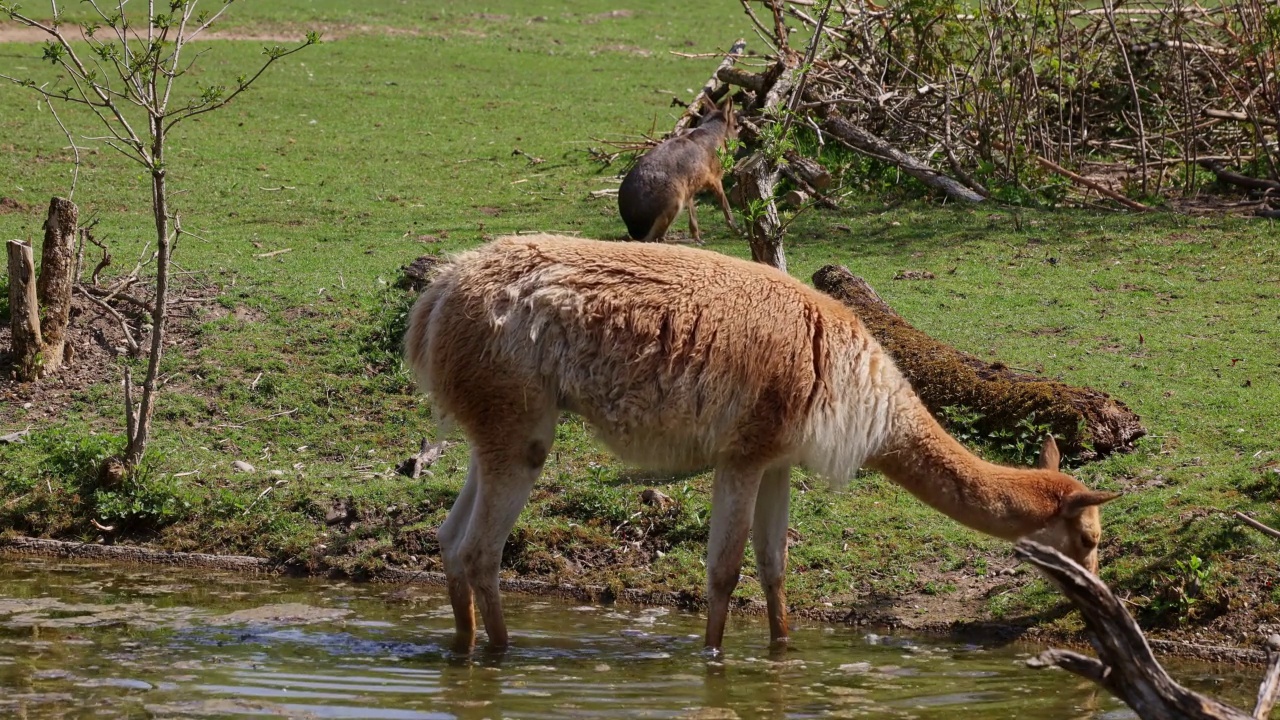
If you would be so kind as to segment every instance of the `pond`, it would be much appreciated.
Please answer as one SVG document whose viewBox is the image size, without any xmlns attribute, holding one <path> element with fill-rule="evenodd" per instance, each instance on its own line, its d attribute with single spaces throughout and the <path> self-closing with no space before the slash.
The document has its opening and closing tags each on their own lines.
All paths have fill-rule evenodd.
<svg viewBox="0 0 1280 720">
<path fill-rule="evenodd" d="M 967 718 L 1133 718 L 1133 713 L 1112 696 L 1063 671 L 1031 671 L 1021 661 L 1041 649 L 1027 645 L 986 646 L 797 621 L 791 650 L 771 658 L 763 618 L 731 616 L 724 658 L 711 661 L 700 652 L 703 620 L 695 613 L 658 608 L 584 605 L 506 594 L 513 647 L 502 655 L 455 656 L 449 649 L 453 624 L 446 598 L 438 588 L 247 576 L 198 571 L 0 556 L 0 716 L 26 718 L 203 718 L 266 717 L 412 720 L 506 718 Z M 1250 708 L 1259 672 L 1171 662 L 1169 668 L 1182 683 Z"/>
</svg>

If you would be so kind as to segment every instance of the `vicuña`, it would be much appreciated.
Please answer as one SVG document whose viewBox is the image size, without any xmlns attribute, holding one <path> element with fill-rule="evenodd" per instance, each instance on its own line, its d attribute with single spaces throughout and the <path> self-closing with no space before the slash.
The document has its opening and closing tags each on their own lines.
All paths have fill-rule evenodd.
<svg viewBox="0 0 1280 720">
<path fill-rule="evenodd" d="M 874 468 L 931 506 L 973 529 L 1010 541 L 1026 537 L 1052 546 L 1096 573 L 1101 505 L 1119 494 L 1093 490 L 1058 470 L 1059 453 L 1051 437 L 1046 439 L 1037 469 L 1017 469 L 984 462 L 949 436 L 927 410 L 893 362 L 850 309 L 773 268 L 690 247 L 608 242 L 549 235 L 502 237 L 446 263 L 413 308 L 405 341 L 407 359 L 439 419 L 459 424 L 470 442 L 470 464 L 465 485 L 438 533 L 460 648 L 475 646 L 477 601 L 491 647 L 509 644 L 498 585 L 502 549 L 548 456 L 561 410 L 581 414 L 622 460 L 642 467 L 676 472 L 715 467 L 707 557 L 709 606 L 705 645 L 718 650 L 750 530 L 773 641 L 787 640 L 785 592 L 790 467 L 801 465 L 841 486 L 863 465 Z"/>
</svg>

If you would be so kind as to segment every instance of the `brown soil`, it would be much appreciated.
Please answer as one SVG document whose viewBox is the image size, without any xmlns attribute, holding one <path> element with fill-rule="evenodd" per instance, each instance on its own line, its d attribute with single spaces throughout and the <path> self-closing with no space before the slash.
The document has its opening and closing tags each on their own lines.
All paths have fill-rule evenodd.
<svg viewBox="0 0 1280 720">
<path fill-rule="evenodd" d="M 17 381 L 13 373 L 14 358 L 11 351 L 11 333 L 8 316 L 0 316 L 0 430 L 7 432 L 39 424 L 45 420 L 63 417 L 72 408 L 77 394 L 99 383 L 119 383 L 122 376 L 119 363 L 130 355 L 125 334 L 118 320 L 77 291 L 73 297 L 68 345 L 72 348 L 72 360 L 50 377 L 27 383 Z M 199 347 L 195 334 L 198 324 L 208 318 L 211 304 L 221 291 L 217 286 L 176 279 L 170 286 L 169 317 L 165 352 L 194 353 Z M 139 307 L 117 300 L 111 304 L 126 320 L 144 355 L 151 342 L 150 334 L 140 330 Z M 145 302 L 151 301 L 139 283 L 128 291 Z"/>
<path fill-rule="evenodd" d="M 30 210 L 29 205 L 13 198 L 5 197 L 0 197 L 0 214 L 19 213 L 24 213 Z"/>
</svg>

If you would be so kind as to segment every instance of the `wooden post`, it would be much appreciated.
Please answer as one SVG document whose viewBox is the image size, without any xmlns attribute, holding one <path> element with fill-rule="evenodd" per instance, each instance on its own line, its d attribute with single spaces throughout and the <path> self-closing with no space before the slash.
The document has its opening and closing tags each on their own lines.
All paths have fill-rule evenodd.
<svg viewBox="0 0 1280 720">
<path fill-rule="evenodd" d="M 59 369 L 63 365 L 76 264 L 75 244 L 78 222 L 78 208 L 72 201 L 58 197 L 52 197 L 44 228 L 45 232 L 39 278 L 36 285 L 38 300 L 43 313 L 41 327 L 44 346 L 42 375 L 46 375 Z"/>
<path fill-rule="evenodd" d="M 11 339 L 13 351 L 17 359 L 16 373 L 19 380 L 25 382 L 33 381 L 39 377 L 44 353 L 44 345 L 41 334 L 33 252 L 31 246 L 19 240 L 12 240 L 7 243 L 10 312 L 11 318 Z"/>
</svg>

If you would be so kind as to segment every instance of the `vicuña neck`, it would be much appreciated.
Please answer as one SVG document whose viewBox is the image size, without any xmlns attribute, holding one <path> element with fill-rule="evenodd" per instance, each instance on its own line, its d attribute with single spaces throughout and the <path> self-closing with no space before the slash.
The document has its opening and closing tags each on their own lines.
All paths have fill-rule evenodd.
<svg viewBox="0 0 1280 720">
<path fill-rule="evenodd" d="M 1060 493 L 1052 473 L 1042 470 L 1008 468 L 987 462 L 976 456 L 947 434 L 918 399 L 913 397 L 911 404 L 896 416 L 891 435 L 884 448 L 866 463 L 929 505 L 966 526 L 1003 539 L 1015 540 L 1045 524 L 1057 510 Z"/>
</svg>

